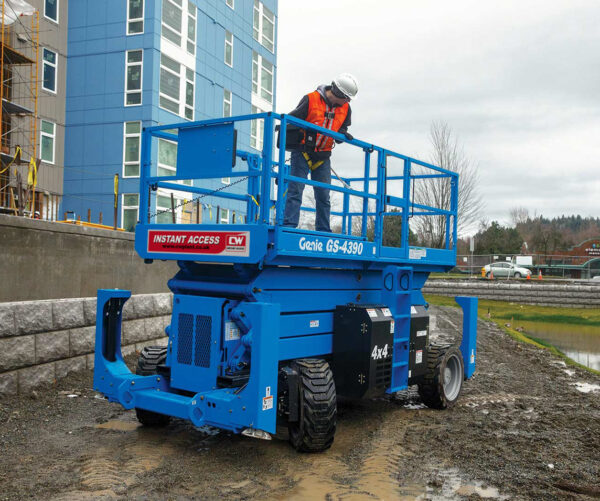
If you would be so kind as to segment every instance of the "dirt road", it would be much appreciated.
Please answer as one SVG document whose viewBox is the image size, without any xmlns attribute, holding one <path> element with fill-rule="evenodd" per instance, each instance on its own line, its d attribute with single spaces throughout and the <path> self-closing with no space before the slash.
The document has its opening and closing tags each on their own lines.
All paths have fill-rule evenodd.
<svg viewBox="0 0 600 501">
<path fill-rule="evenodd" d="M 184 421 L 174 421 L 165 429 L 147 429 L 139 427 L 134 414 L 95 396 L 90 373 L 73 375 L 54 386 L 42 388 L 30 397 L 11 397 L 0 400 L 0 499 L 235 499 L 480 499 L 596 499 L 600 497 L 600 377 L 568 367 L 547 352 L 515 342 L 494 325 L 480 321 L 476 377 L 465 385 L 459 405 L 447 412 L 424 409 L 413 390 L 390 399 L 367 402 L 340 402 L 336 439 L 330 451 L 319 455 L 298 454 L 284 441 L 260 441 L 210 429 L 196 429 Z M 461 322 L 456 309 L 431 307 L 443 336 Z"/>
</svg>

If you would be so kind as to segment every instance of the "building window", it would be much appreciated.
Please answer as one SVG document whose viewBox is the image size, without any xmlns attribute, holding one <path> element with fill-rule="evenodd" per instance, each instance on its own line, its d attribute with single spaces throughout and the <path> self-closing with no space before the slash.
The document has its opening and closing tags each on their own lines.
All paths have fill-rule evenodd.
<svg viewBox="0 0 600 501">
<path fill-rule="evenodd" d="M 125 106 L 138 105 L 142 105 L 142 78 L 143 56 L 143 50 L 132 50 L 126 52 L 126 79 L 125 86 L 126 90 L 125 97 Z"/>
<path fill-rule="evenodd" d="M 193 120 L 194 112 L 194 86 L 195 72 L 162 53 L 161 58 L 160 85 L 159 93 L 160 99 L 160 107 L 178 115 L 183 116 L 187 119 Z M 185 96 L 184 101 L 179 97 L 183 95 Z M 181 74 L 185 71 L 184 75 Z"/>
<path fill-rule="evenodd" d="M 141 135 L 141 122 L 137 121 L 133 122 L 125 122 L 124 127 L 123 177 L 139 177 L 140 173 Z"/>
<path fill-rule="evenodd" d="M 181 35 L 182 15 L 183 17 L 182 8 L 182 0 L 163 0 L 162 21 L 162 36 L 176 45 L 181 46 L 182 39 Z"/>
<path fill-rule="evenodd" d="M 195 55 L 196 37 L 197 7 L 189 0 L 163 0 L 162 15 L 162 37 L 168 40 L 175 45 L 186 49 L 189 54 Z M 187 24 L 184 23 L 187 18 Z"/>
<path fill-rule="evenodd" d="M 127 13 L 127 35 L 140 34 L 144 32 L 144 0 L 128 0 Z"/>
<path fill-rule="evenodd" d="M 56 126 L 54 123 L 43 120 L 41 122 L 41 136 L 40 140 L 41 146 L 41 160 L 47 163 L 51 164 L 55 164 L 55 130 Z"/>
<path fill-rule="evenodd" d="M 187 41 L 187 52 L 193 55 L 195 54 L 196 42 L 196 27 L 197 21 L 196 8 L 194 4 L 190 1 L 188 1 L 188 18 Z"/>
<path fill-rule="evenodd" d="M 194 120 L 194 81 L 195 75 L 194 71 L 190 70 L 189 68 L 185 68 L 186 74 L 186 79 L 185 83 L 186 87 L 185 96 L 186 96 L 185 109 L 185 118 L 190 120 Z"/>
<path fill-rule="evenodd" d="M 256 52 L 253 52 L 252 73 L 252 90 L 253 94 L 271 104 L 273 103 L 273 81 L 274 77 L 273 72 L 273 64 L 268 61 Z"/>
<path fill-rule="evenodd" d="M 138 220 L 139 206 L 139 196 L 136 192 L 136 194 L 122 194 L 122 228 L 127 231 L 132 232 L 135 230 L 135 226 Z"/>
<path fill-rule="evenodd" d="M 57 53 L 48 49 L 43 48 L 43 67 L 42 71 L 43 75 L 42 88 L 53 93 L 56 93 L 57 83 Z"/>
<path fill-rule="evenodd" d="M 176 173 L 177 149 L 177 143 L 163 139 L 158 139 L 158 165 L 157 176 L 174 176 Z"/>
<path fill-rule="evenodd" d="M 44 0 L 44 17 L 58 23 L 58 4 L 59 0 Z"/>
<path fill-rule="evenodd" d="M 274 53 L 275 27 L 275 16 L 263 3 L 258 0 L 254 0 L 253 19 L 253 38 L 270 51 Z"/>
<path fill-rule="evenodd" d="M 251 121 L 251 127 L 250 146 L 258 150 L 262 150 L 263 143 L 264 121 L 263 119 L 256 119 Z M 253 105 L 251 109 L 252 114 L 262 113 L 264 111 Z"/>
<path fill-rule="evenodd" d="M 173 220 L 171 200 L 171 196 L 161 195 L 157 195 L 156 200 L 156 210 L 157 214 L 156 219 L 156 223 L 165 224 L 172 224 Z"/>
<path fill-rule="evenodd" d="M 224 117 L 228 117 L 232 116 L 232 94 L 230 90 L 224 89 L 223 110 L 223 115 Z"/>
<path fill-rule="evenodd" d="M 225 54 L 224 61 L 228 66 L 233 67 L 233 34 L 227 30 L 225 33 Z"/>
<path fill-rule="evenodd" d="M 228 224 L 229 222 L 229 209 L 220 208 L 220 215 L 219 222 L 222 224 Z"/>
<path fill-rule="evenodd" d="M 235 7 L 234 6 L 234 0 L 226 0 L 226 5 L 232 9 L 232 11 Z"/>
</svg>

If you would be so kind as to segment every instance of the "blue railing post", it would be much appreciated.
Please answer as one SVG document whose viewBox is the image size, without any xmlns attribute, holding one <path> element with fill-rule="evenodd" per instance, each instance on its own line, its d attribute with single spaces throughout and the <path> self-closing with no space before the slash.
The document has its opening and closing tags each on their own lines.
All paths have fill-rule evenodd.
<svg viewBox="0 0 600 501">
<path fill-rule="evenodd" d="M 376 213 L 374 237 L 374 241 L 376 245 L 378 254 L 380 252 L 382 244 L 383 227 L 385 207 L 386 185 L 386 169 L 387 155 L 385 150 L 378 150 L 377 187 Z"/>
<path fill-rule="evenodd" d="M 263 168 L 262 177 L 260 204 L 260 213 L 259 218 L 262 223 L 269 224 L 270 216 L 269 212 L 270 210 L 271 172 L 272 167 L 273 137 L 274 120 L 273 115 L 270 111 L 265 118 L 263 138 L 262 167 Z"/>
<path fill-rule="evenodd" d="M 342 234 L 351 234 L 351 226 L 348 226 L 349 212 L 349 194 L 344 192 L 343 197 L 343 203 L 342 230 Z"/>
<path fill-rule="evenodd" d="M 138 217 L 140 223 L 145 224 L 150 223 L 151 200 L 149 196 L 149 186 L 147 180 L 150 176 L 151 164 L 151 151 L 152 137 L 151 133 L 144 128 L 142 132 L 141 157 L 140 190 L 140 194 L 139 213 Z"/>
<path fill-rule="evenodd" d="M 258 213 L 257 198 L 259 194 L 259 187 L 258 176 L 251 176 L 248 182 L 248 191 L 247 214 L 247 223 L 255 223 Z M 255 155 L 248 157 L 248 165 L 250 173 L 260 171 L 260 159 Z"/>
<path fill-rule="evenodd" d="M 453 213 L 453 248 L 456 252 L 457 240 L 457 226 L 458 204 L 458 189 L 459 179 L 458 174 L 451 177 L 451 210 Z"/>
<path fill-rule="evenodd" d="M 365 193 L 369 193 L 370 185 L 370 172 L 371 150 L 365 150 L 364 180 L 363 185 L 363 190 Z M 364 196 L 363 201 L 361 237 L 366 238 L 367 234 L 368 222 L 368 209 L 369 199 Z"/>
<path fill-rule="evenodd" d="M 279 165 L 278 170 L 277 191 L 276 214 L 276 225 L 282 226 L 284 218 L 284 196 L 287 184 L 284 178 L 286 166 L 285 165 L 285 155 L 286 151 L 285 149 L 287 129 L 287 120 L 286 115 L 282 115 L 280 123 L 279 143 L 280 147 L 279 152 Z"/>
<path fill-rule="evenodd" d="M 404 159 L 403 186 L 403 198 L 404 200 L 402 210 L 401 242 L 402 252 L 402 257 L 407 258 L 409 254 L 409 220 L 408 216 L 410 200 L 411 172 L 411 163 L 409 159 Z"/>
</svg>

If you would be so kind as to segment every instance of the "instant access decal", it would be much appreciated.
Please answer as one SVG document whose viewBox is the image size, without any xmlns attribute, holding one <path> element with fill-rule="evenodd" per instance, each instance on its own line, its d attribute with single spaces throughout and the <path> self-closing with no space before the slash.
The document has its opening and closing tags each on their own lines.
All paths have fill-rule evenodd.
<svg viewBox="0 0 600 501">
<path fill-rule="evenodd" d="M 173 230 L 148 230 L 148 253 L 176 253 L 206 255 L 233 256 L 248 257 L 250 250 L 250 232 L 246 231 L 237 232 L 231 231 L 195 231 Z"/>
</svg>

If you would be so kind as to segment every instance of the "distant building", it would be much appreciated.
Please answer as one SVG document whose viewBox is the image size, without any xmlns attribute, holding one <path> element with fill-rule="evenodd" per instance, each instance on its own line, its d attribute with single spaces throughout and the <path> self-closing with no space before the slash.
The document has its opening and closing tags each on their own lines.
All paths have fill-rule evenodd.
<svg viewBox="0 0 600 501">
<path fill-rule="evenodd" d="M 2 119 L 0 179 L 0 209 L 11 214 L 17 212 L 17 207 L 27 210 L 24 215 L 30 215 L 32 209 L 40 214 L 41 218 L 51 220 L 58 218 L 63 191 L 66 85 L 68 0 L 31 0 L 15 2 L 10 0 L 3 0 L 5 16 L 1 19 L 4 35 L 2 69 L 3 80 L 2 91 Z M 26 193 L 29 178 L 31 182 L 35 176 L 35 187 Z M 30 165 L 32 158 L 36 163 L 35 171 Z"/>
<path fill-rule="evenodd" d="M 33 15 L 6 20 L 2 117 L 2 163 L 0 167 L 0 209 L 9 213 L 18 195 L 16 170 L 23 186 L 27 181 L 30 157 L 40 158 L 36 188 L 30 191 L 44 220 L 62 219 L 65 213 L 85 220 L 89 210 L 93 221 L 114 225 L 114 174 L 120 175 L 117 226 L 132 230 L 138 218 L 141 128 L 148 126 L 267 111 L 275 108 L 277 0 L 27 0 L 36 11 Z M 231 222 L 243 220 L 245 208 L 241 202 L 204 197 L 198 207 L 174 192 L 177 221 Z M 176 145 L 161 138 L 154 146 L 152 173 L 169 176 L 175 171 Z M 239 149 L 262 148 L 262 124 L 256 121 L 237 126 Z M 171 191 L 159 190 L 152 196 L 152 213 L 171 208 Z M 230 179 L 205 180 L 201 186 L 216 189 L 230 184 Z M 226 189 L 245 193 L 244 182 Z M 172 213 L 163 213 L 155 218 L 172 220 Z M 17 156 L 17 145 L 23 153 Z"/>
<path fill-rule="evenodd" d="M 93 214 L 103 213 L 103 223 L 113 225 L 113 208 L 114 174 L 120 175 L 118 226 L 131 230 L 139 217 L 138 210 L 141 128 L 148 126 L 273 110 L 275 103 L 277 0 L 70 0 L 68 12 L 68 48 L 64 196 L 62 210 L 84 215 L 90 208 Z M 236 212 L 239 221 L 245 209 L 240 202 L 204 198 L 199 208 L 187 202 L 181 192 L 173 192 L 178 222 L 195 222 L 198 212 L 202 221 L 231 222 Z M 175 171 L 176 145 L 162 138 L 154 145 L 152 170 L 155 175 L 172 175 Z M 238 127 L 238 148 L 261 147 L 260 124 L 245 123 Z M 159 190 L 153 197 L 152 214 L 171 208 L 171 191 Z M 230 183 L 230 178 L 203 181 L 202 186 L 216 189 Z M 155 218 L 171 222 L 172 213 L 164 212 Z M 246 189 L 243 183 L 229 189 L 238 192 Z"/>
</svg>

